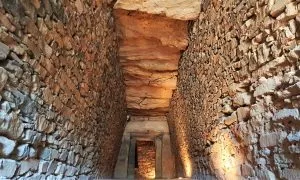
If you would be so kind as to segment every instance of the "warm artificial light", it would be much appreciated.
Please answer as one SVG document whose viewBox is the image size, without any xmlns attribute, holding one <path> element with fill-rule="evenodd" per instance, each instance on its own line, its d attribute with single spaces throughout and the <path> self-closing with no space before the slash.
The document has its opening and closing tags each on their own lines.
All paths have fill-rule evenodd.
<svg viewBox="0 0 300 180">
<path fill-rule="evenodd" d="M 192 163 L 189 152 L 188 151 L 189 148 L 186 142 L 187 141 L 183 141 L 183 145 L 182 143 L 180 151 L 181 157 L 181 158 L 184 168 L 186 178 L 187 177 L 191 177 L 192 175 Z"/>
<path fill-rule="evenodd" d="M 238 179 L 240 171 L 240 166 L 243 162 L 243 155 L 238 149 L 236 146 L 237 143 L 231 133 L 228 130 L 227 132 L 223 131 L 224 132 L 220 132 L 219 138 L 215 144 L 213 145 L 211 150 L 212 152 L 210 157 L 212 162 L 213 162 L 214 168 L 220 178 L 225 179 L 235 180 Z"/>
</svg>

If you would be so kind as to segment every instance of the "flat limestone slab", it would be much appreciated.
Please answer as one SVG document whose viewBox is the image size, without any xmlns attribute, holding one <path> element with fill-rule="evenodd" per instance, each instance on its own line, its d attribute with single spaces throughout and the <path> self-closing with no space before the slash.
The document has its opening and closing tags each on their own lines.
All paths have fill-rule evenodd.
<svg viewBox="0 0 300 180">
<path fill-rule="evenodd" d="M 150 60 L 140 60 L 142 61 L 132 62 L 127 62 L 129 61 L 122 63 L 121 61 L 123 67 L 124 66 L 137 66 L 139 68 L 151 71 L 177 71 L 178 67 L 177 65 L 178 63 L 177 61 L 176 64 L 170 61 L 166 61 Z"/>
<path fill-rule="evenodd" d="M 141 109 L 129 108 L 127 109 L 128 113 L 129 114 L 135 116 L 165 116 L 168 111 L 169 111 L 168 107 L 166 107 L 164 108 L 147 109 L 145 110 Z"/>
<path fill-rule="evenodd" d="M 200 0 L 118 0 L 114 7 L 114 14 L 116 22 L 117 30 L 120 41 L 119 52 L 119 58 L 122 66 L 126 88 L 126 99 L 128 112 L 132 115 L 163 115 L 167 113 L 173 91 L 176 87 L 178 71 L 178 62 L 182 53 L 188 46 L 188 20 L 197 18 L 200 11 Z"/>
<path fill-rule="evenodd" d="M 167 120 L 166 116 L 132 116 L 130 119 L 133 121 L 167 121 Z"/>
<path fill-rule="evenodd" d="M 158 37 L 161 35 L 154 35 L 156 33 L 151 33 L 156 37 L 156 39 L 152 37 L 137 37 L 141 34 L 136 34 L 136 38 L 128 38 L 123 40 L 120 44 L 119 57 L 120 55 L 121 60 L 126 60 L 136 62 L 136 61 L 145 60 L 167 60 L 173 62 L 177 64 L 178 60 L 180 57 L 180 53 L 177 47 L 163 46 L 159 38 L 164 39 L 165 43 L 168 38 L 164 38 Z M 184 48 L 186 47 L 186 39 L 188 38 L 183 36 L 182 40 L 178 38 L 178 42 L 183 42 Z M 173 30 L 168 31 L 170 32 L 166 31 L 167 34 L 172 34 Z M 151 31 L 157 31 L 159 30 L 155 29 Z M 183 30 L 187 32 L 186 28 Z M 178 36 L 181 33 L 177 33 Z M 126 32 L 122 32 L 123 34 Z M 126 38 L 125 36 L 122 38 Z"/>
<path fill-rule="evenodd" d="M 182 50 L 186 48 L 188 44 L 188 36 L 187 21 L 182 21 L 168 18 L 151 14 L 147 14 L 142 12 L 131 12 L 121 9 L 119 9 L 114 11 L 115 16 L 117 21 L 117 26 L 121 29 L 119 29 L 122 35 L 120 40 L 126 40 L 125 44 L 130 44 L 130 42 L 137 43 L 144 45 L 150 46 L 149 41 L 147 42 L 140 41 L 139 39 L 143 38 L 145 40 L 151 40 L 152 43 L 160 43 L 160 46 L 171 47 L 179 49 L 177 50 Z M 122 43 L 121 45 L 121 51 L 122 49 Z"/>
<path fill-rule="evenodd" d="M 193 20 L 197 18 L 200 12 L 200 0 L 118 0 L 113 8 L 118 9 L 122 9 L 132 11 L 137 11 L 144 12 L 150 14 L 152 14 L 163 15 L 172 19 L 185 20 Z"/>
<path fill-rule="evenodd" d="M 149 98 L 164 99 L 170 99 L 172 96 L 172 90 L 170 89 L 157 87 L 145 86 L 133 87 L 135 86 L 128 86 L 126 89 L 126 96 L 133 97 L 145 97 Z"/>
<path fill-rule="evenodd" d="M 141 77 L 135 75 L 123 73 L 125 74 L 125 84 L 128 86 L 143 86 L 145 85 L 157 87 L 166 87 L 172 89 L 176 89 L 177 76 L 173 76 L 157 77 L 145 77 L 141 76 Z"/>
<path fill-rule="evenodd" d="M 156 121 L 147 120 L 143 121 L 132 121 L 128 122 L 125 129 L 124 134 L 128 133 L 137 132 L 143 133 L 152 132 L 169 133 L 169 128 L 167 122 L 168 121 Z"/>
<path fill-rule="evenodd" d="M 167 108 L 169 107 L 169 103 L 170 99 L 158 99 L 152 98 L 140 97 L 136 97 L 126 96 L 127 106 L 129 108 L 133 108 L 141 110 L 147 110 L 159 108 Z"/>
</svg>

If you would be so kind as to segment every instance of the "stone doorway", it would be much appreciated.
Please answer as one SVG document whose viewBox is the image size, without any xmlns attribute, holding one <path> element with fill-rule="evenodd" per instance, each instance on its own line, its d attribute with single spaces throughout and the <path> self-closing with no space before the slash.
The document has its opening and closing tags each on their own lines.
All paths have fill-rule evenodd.
<svg viewBox="0 0 300 180">
<path fill-rule="evenodd" d="M 143 121 L 139 120 L 140 121 L 130 121 L 127 125 L 124 132 L 123 137 L 122 143 L 117 162 L 115 168 L 114 174 L 114 178 L 121 179 L 158 179 L 175 178 L 175 169 L 174 158 L 173 154 L 171 150 L 170 137 L 168 125 L 166 121 L 155 121 L 147 120 Z M 137 165 L 142 165 L 138 163 L 139 159 L 139 155 L 138 149 L 141 142 L 152 142 L 153 147 L 150 147 L 155 149 L 154 155 L 155 154 L 155 163 L 150 169 L 146 169 L 142 172 L 148 172 L 153 177 L 144 178 L 140 177 L 137 173 Z M 148 160 L 145 164 L 151 164 L 152 166 L 153 161 L 148 158 L 147 156 Z M 145 147 L 142 152 L 145 153 Z"/>
<path fill-rule="evenodd" d="M 154 179 L 155 177 L 155 159 L 156 155 L 155 148 L 155 142 L 153 141 L 140 141 L 138 140 L 136 144 L 136 158 L 135 156 L 136 161 L 135 165 L 135 175 L 136 179 Z"/>
</svg>

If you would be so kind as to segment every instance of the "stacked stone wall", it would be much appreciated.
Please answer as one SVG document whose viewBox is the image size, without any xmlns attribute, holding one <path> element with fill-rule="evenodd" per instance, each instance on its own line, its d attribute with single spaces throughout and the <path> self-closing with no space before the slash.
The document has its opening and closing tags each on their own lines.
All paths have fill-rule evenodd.
<svg viewBox="0 0 300 180">
<path fill-rule="evenodd" d="M 126 111 L 123 80 L 117 55 L 118 46 L 114 28 L 114 20 L 112 16 L 112 6 L 110 1 L 89 0 L 85 1 L 81 0 L 72 1 L 64 0 L 0 0 L 0 156 L 0 179 L 70 179 L 94 177 L 111 177 L 119 149 L 126 118 Z"/>
<path fill-rule="evenodd" d="M 179 173 L 183 169 L 186 176 L 202 179 L 208 178 L 229 179 L 251 178 L 266 179 L 300 179 L 300 114 L 300 66 L 300 7 L 299 0 L 231 0 L 227 1 L 203 0 L 201 6 L 201 12 L 198 20 L 190 24 L 190 42 L 179 63 L 179 72 L 177 89 L 173 96 L 168 120 L 174 145 Z"/>
</svg>

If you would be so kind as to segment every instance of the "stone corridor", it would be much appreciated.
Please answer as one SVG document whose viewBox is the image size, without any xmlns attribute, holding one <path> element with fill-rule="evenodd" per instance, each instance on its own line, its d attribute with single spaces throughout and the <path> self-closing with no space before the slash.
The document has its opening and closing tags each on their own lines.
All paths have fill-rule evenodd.
<svg viewBox="0 0 300 180">
<path fill-rule="evenodd" d="M 81 179 L 175 179 L 228 180 L 251 179 L 273 180 L 277 179 L 300 180 L 300 0 L 114 0 L 0 0 L 0 179 L 33 179 L 40 180 Z"/>
</svg>

